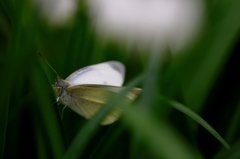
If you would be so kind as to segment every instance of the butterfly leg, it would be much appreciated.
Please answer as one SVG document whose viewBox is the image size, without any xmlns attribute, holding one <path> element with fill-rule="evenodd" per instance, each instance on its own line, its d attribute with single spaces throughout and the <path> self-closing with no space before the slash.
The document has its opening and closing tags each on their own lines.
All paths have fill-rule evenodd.
<svg viewBox="0 0 240 159">
<path fill-rule="evenodd" d="M 65 109 L 67 106 L 68 105 L 65 105 L 62 110 L 61 115 L 61 120 L 63 120 L 63 113 Z"/>
</svg>

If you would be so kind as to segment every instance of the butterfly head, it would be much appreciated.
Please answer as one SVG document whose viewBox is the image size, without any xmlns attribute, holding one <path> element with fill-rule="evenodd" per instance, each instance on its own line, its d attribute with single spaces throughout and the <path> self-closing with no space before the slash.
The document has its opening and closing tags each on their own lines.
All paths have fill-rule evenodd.
<svg viewBox="0 0 240 159">
<path fill-rule="evenodd" d="M 62 79 L 59 77 L 57 77 L 57 78 L 54 85 L 53 84 L 53 88 L 55 92 L 58 97 L 57 102 L 60 98 L 60 100 L 63 99 L 64 99 L 64 97 L 68 95 L 67 90 L 70 85 L 71 87 L 71 83 L 67 81 Z"/>
</svg>

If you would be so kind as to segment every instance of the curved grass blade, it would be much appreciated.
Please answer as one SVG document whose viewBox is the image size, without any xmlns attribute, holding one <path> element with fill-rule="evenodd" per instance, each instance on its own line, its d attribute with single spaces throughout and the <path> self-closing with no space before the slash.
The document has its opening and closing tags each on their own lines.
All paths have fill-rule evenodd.
<svg viewBox="0 0 240 159">
<path fill-rule="evenodd" d="M 194 112 L 187 107 L 180 103 L 173 100 L 168 99 L 163 97 L 160 97 L 160 100 L 171 106 L 181 112 L 185 114 L 191 118 L 205 128 L 210 133 L 219 141 L 220 141 L 225 148 L 230 149 L 230 147 L 226 141 L 209 125 L 206 121 Z"/>
<path fill-rule="evenodd" d="M 144 77 L 145 76 L 141 75 L 134 80 L 127 86 L 130 86 L 125 88 L 122 92 L 117 95 L 119 96 L 113 96 L 101 110 L 90 120 L 81 128 L 66 152 L 64 156 L 64 159 L 75 159 L 80 157 L 78 156 L 81 156 L 86 146 L 90 139 L 97 131 L 100 127 L 100 123 L 108 113 L 112 109 L 116 102 L 120 101 L 124 95 L 125 94 L 131 90 L 133 86 L 139 83 Z"/>
<path fill-rule="evenodd" d="M 199 153 L 184 140 L 184 138 L 179 134 L 177 130 L 173 128 L 170 124 L 163 120 L 158 120 L 154 118 L 151 114 L 143 110 L 139 105 L 135 107 L 129 106 L 125 106 L 123 117 L 125 122 L 129 128 L 133 133 L 133 134 L 137 136 L 138 141 L 141 141 L 156 158 L 179 159 L 195 159 L 201 157 Z M 137 154 L 133 154 L 132 158 L 139 158 L 138 152 Z M 139 145 L 139 142 L 135 143 Z M 140 150 L 136 147 L 138 151 Z"/>
<path fill-rule="evenodd" d="M 236 141 L 233 145 L 232 143 L 231 149 L 230 151 L 226 151 L 226 149 L 223 149 L 218 152 L 213 158 L 214 159 L 239 159 L 240 157 L 240 140 Z"/>
</svg>

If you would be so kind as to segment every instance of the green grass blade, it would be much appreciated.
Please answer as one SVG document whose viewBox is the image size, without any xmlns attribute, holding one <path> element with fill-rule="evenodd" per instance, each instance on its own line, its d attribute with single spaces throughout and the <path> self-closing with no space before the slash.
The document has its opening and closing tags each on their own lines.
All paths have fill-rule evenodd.
<svg viewBox="0 0 240 159">
<path fill-rule="evenodd" d="M 185 114 L 191 118 L 202 126 L 218 140 L 220 141 L 225 148 L 230 149 L 230 147 L 226 141 L 210 126 L 207 122 L 194 112 L 187 107 L 180 103 L 166 98 L 160 98 L 160 100 L 164 102 L 181 112 Z"/>
<path fill-rule="evenodd" d="M 200 156 L 183 138 L 170 124 L 163 120 L 157 120 L 151 115 L 145 111 L 144 112 L 138 104 L 136 107 L 129 106 L 125 108 L 123 116 L 123 118 L 125 122 L 128 126 L 131 131 L 135 134 L 139 134 L 136 136 L 140 136 L 145 146 L 149 147 L 148 148 L 156 158 L 177 159 L 175 158 L 182 159 L 195 159 L 200 157 Z"/>
<path fill-rule="evenodd" d="M 227 151 L 226 149 L 222 149 L 212 158 L 215 159 L 239 159 L 240 157 L 240 140 L 236 140 L 234 144 L 232 144 L 231 149 Z"/>
<path fill-rule="evenodd" d="M 138 76 L 134 81 L 129 84 L 130 87 L 127 88 L 123 90 L 123 92 L 118 95 L 120 96 L 115 96 L 109 100 L 109 101 L 98 113 L 81 128 L 74 139 L 66 152 L 64 156 L 64 159 L 75 159 L 82 155 L 83 152 L 86 146 L 90 139 L 94 134 L 100 127 L 100 123 L 107 114 L 113 107 L 117 101 L 120 101 L 120 98 L 129 91 L 130 91 L 132 86 L 136 85 L 138 83 L 142 80 L 143 76 Z"/>
<path fill-rule="evenodd" d="M 239 31 L 240 25 L 240 16 L 239 12 L 240 0 L 219 0 L 215 5 L 210 11 L 210 16 L 216 16 L 216 18 L 212 20 L 212 25 L 202 40 L 202 42 L 193 50 L 191 50 L 191 54 L 187 62 L 185 70 L 188 70 L 187 74 L 184 75 L 186 85 L 184 89 L 187 103 L 194 111 L 198 112 L 202 108 L 204 101 L 205 101 L 219 74 L 223 68 L 227 59 L 228 59 L 230 51 L 229 50 L 236 40 L 236 34 L 237 36 Z M 188 67 L 191 66 L 191 69 Z"/>
<path fill-rule="evenodd" d="M 36 70 L 32 70 L 31 75 L 32 86 L 34 91 L 35 91 L 36 100 L 38 107 L 36 108 L 40 109 L 38 111 L 41 120 L 37 122 L 41 121 L 44 126 L 49 141 L 52 154 L 54 158 L 59 159 L 57 158 L 62 158 L 64 151 L 64 140 L 61 134 L 61 130 L 58 123 L 57 117 L 53 110 L 53 106 L 51 106 L 51 102 L 50 95 L 46 94 L 46 87 L 48 86 L 46 80 L 44 80 L 45 75 L 39 76 L 40 71 L 36 71 L 37 69 Z M 43 80 L 44 81 L 46 82 L 44 84 Z"/>
</svg>

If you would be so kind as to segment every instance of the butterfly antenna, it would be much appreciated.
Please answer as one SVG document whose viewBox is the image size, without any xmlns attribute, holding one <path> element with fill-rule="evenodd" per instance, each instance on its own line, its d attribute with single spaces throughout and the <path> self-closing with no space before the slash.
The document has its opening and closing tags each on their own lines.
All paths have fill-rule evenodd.
<svg viewBox="0 0 240 159">
<path fill-rule="evenodd" d="M 55 69 L 51 66 L 43 55 L 38 51 L 37 53 L 39 54 L 48 65 L 55 73 L 58 77 L 59 77 L 59 76 Z"/>
<path fill-rule="evenodd" d="M 63 115 L 64 111 L 67 106 L 68 105 L 65 105 L 62 110 L 61 115 L 61 120 L 63 120 Z"/>
</svg>

